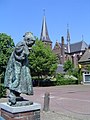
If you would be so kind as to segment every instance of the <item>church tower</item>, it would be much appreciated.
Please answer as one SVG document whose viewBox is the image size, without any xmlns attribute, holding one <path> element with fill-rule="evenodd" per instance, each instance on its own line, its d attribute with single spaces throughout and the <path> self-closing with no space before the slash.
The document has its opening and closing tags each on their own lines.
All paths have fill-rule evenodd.
<svg viewBox="0 0 90 120">
<path fill-rule="evenodd" d="M 67 25 L 67 52 L 70 53 L 70 38 L 69 27 L 67 23 Z"/>
<path fill-rule="evenodd" d="M 41 41 L 45 43 L 45 45 L 49 45 L 52 50 L 52 41 L 50 40 L 47 27 L 45 15 L 45 11 L 44 9 L 44 14 L 43 18 L 42 25 L 41 33 L 40 40 L 43 40 Z"/>
</svg>

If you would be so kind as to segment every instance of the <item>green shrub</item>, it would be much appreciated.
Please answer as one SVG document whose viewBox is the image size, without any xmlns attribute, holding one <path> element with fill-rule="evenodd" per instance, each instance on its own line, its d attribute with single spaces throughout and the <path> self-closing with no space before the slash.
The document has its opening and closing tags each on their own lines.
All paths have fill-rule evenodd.
<svg viewBox="0 0 90 120">
<path fill-rule="evenodd" d="M 78 84 L 78 80 L 73 76 L 65 75 L 61 74 L 57 74 L 56 79 L 56 85 L 67 85 Z"/>
<path fill-rule="evenodd" d="M 6 95 L 6 89 L 3 84 L 0 84 L 0 98 L 7 96 Z"/>
<path fill-rule="evenodd" d="M 60 80 L 61 82 L 64 78 L 63 74 L 59 73 L 56 75 L 56 85 L 60 85 Z"/>
<path fill-rule="evenodd" d="M 77 79 L 80 74 L 79 73 L 79 69 L 78 68 L 74 68 L 72 73 L 73 77 L 74 75 Z"/>
<path fill-rule="evenodd" d="M 65 76 L 61 73 L 57 73 L 56 78 L 57 79 L 61 79 Z"/>
<path fill-rule="evenodd" d="M 78 80 L 66 79 L 62 79 L 64 80 L 60 80 L 58 83 L 58 85 L 69 85 L 78 84 Z"/>
</svg>

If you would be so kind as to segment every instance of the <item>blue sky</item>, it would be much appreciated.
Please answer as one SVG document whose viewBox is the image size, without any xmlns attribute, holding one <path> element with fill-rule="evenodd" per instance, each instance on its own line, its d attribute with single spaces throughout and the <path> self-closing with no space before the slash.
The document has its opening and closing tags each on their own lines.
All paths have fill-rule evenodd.
<svg viewBox="0 0 90 120">
<path fill-rule="evenodd" d="M 43 14 L 43 9 L 45 9 L 45 13 L 48 30 L 49 36 L 53 43 L 53 47 L 56 41 L 56 40 L 61 41 L 61 36 L 64 36 L 65 42 L 66 43 L 67 28 L 67 24 L 69 24 L 69 28 L 71 39 L 71 41 L 69 42 L 73 43 L 78 42 L 82 40 L 82 35 L 83 35 L 84 42 L 85 40 L 87 44 L 90 44 L 90 0 L 0 0 L 0 33 L 5 33 L 11 36 L 16 44 L 17 43 L 23 39 L 22 35 L 23 36 L 25 32 L 30 31 L 36 36 L 39 38 L 40 38 L 42 24 Z"/>
</svg>

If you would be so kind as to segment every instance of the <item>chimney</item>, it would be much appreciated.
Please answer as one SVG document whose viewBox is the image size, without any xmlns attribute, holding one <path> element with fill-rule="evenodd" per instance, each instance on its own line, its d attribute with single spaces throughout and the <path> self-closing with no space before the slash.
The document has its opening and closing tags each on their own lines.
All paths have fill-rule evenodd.
<svg viewBox="0 0 90 120">
<path fill-rule="evenodd" d="M 61 59 L 62 63 L 63 65 L 65 60 L 64 58 L 65 54 L 63 53 L 65 52 L 64 49 L 64 37 L 62 35 L 61 40 L 61 53 L 62 59 L 61 57 L 62 61 Z"/>
</svg>

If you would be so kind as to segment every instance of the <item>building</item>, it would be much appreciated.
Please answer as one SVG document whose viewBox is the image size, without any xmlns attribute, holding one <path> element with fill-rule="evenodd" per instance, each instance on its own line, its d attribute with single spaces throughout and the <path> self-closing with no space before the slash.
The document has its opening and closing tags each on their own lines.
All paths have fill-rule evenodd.
<svg viewBox="0 0 90 120">
<path fill-rule="evenodd" d="M 47 26 L 46 22 L 45 13 L 44 15 L 42 25 L 41 33 L 40 37 L 40 41 L 41 39 L 43 43 L 44 41 L 45 45 L 49 45 L 52 50 L 52 42 L 49 37 Z"/>
<path fill-rule="evenodd" d="M 79 64 L 83 65 L 90 64 L 90 45 L 88 48 L 82 56 L 78 62 Z"/>
<path fill-rule="evenodd" d="M 70 35 L 68 27 L 67 29 L 67 44 L 64 43 L 64 37 L 61 37 L 61 43 L 60 43 L 56 41 L 56 43 L 53 49 L 53 52 L 57 55 L 59 59 L 59 63 L 62 64 L 68 59 L 70 59 L 76 68 L 78 66 L 78 62 L 81 57 L 88 48 L 88 47 L 87 43 L 83 40 L 80 41 L 72 44 L 70 42 Z"/>
<path fill-rule="evenodd" d="M 85 84 L 90 84 L 90 45 L 88 48 L 82 56 L 78 62 L 81 67 L 80 68 L 80 69 L 83 73 L 83 79 L 82 83 Z"/>
<path fill-rule="evenodd" d="M 40 40 L 46 44 L 44 45 L 49 45 L 55 54 L 57 55 L 58 59 L 58 63 L 60 64 L 64 64 L 65 61 L 69 59 L 70 59 L 76 68 L 78 66 L 78 62 L 81 57 L 87 49 L 88 47 L 88 46 L 84 40 L 71 44 L 70 41 L 70 35 L 68 25 L 67 28 L 67 42 L 65 45 L 65 41 L 63 35 L 61 38 L 61 42 L 56 41 L 55 46 L 54 44 L 54 48 L 52 48 L 52 41 L 50 39 L 48 32 L 46 21 L 45 14 L 44 15 L 42 23 L 42 26 Z"/>
</svg>

